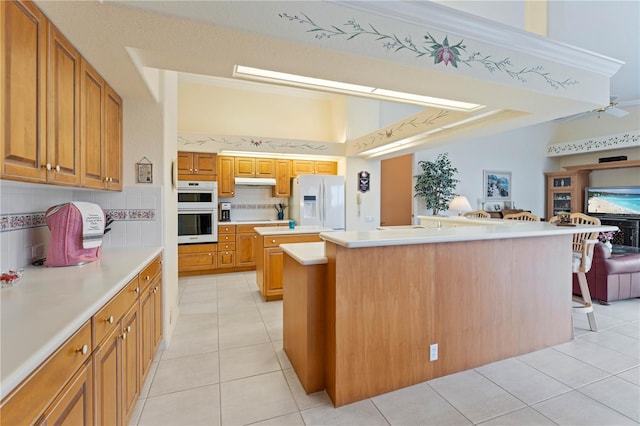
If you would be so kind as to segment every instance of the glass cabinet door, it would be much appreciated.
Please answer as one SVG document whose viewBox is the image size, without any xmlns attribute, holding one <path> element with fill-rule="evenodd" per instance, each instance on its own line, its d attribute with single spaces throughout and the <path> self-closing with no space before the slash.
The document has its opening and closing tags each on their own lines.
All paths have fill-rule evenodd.
<svg viewBox="0 0 640 426">
<path fill-rule="evenodd" d="M 556 177 L 558 178 L 553 178 L 553 187 L 555 188 L 570 187 L 572 186 L 572 178 L 570 177 Z"/>
<path fill-rule="evenodd" d="M 560 212 L 571 212 L 571 206 L 572 192 L 554 192 L 553 195 L 553 215 L 557 215 Z"/>
</svg>

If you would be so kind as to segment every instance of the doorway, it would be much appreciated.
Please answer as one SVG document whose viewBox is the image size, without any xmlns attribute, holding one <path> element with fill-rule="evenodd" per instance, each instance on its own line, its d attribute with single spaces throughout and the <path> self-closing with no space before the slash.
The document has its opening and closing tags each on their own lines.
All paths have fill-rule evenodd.
<svg viewBox="0 0 640 426">
<path fill-rule="evenodd" d="M 412 225 L 413 171 L 413 154 L 407 155 L 384 160 L 381 161 L 381 226 Z"/>
</svg>

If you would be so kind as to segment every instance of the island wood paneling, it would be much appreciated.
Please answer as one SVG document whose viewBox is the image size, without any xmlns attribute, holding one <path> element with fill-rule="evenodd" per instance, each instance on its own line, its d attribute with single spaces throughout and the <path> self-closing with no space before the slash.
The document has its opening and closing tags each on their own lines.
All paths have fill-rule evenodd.
<svg viewBox="0 0 640 426">
<path fill-rule="evenodd" d="M 302 265 L 285 253 L 284 258 L 283 289 L 283 323 L 287 325 L 283 329 L 283 348 L 292 364 L 304 389 L 308 394 L 324 390 L 324 318 L 325 314 L 324 294 L 326 283 L 326 264 L 308 265 Z"/>
<path fill-rule="evenodd" d="M 340 406 L 437 377 L 569 341 L 571 337 L 571 235 L 349 249 L 326 242 L 327 269 L 325 349 L 325 387 L 335 406 Z M 439 344 L 439 359 L 429 362 L 429 344 Z"/>
</svg>

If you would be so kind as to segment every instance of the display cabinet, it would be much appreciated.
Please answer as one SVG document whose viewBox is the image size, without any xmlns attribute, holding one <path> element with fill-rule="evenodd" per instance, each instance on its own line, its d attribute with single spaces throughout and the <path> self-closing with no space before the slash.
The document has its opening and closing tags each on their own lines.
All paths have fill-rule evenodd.
<svg viewBox="0 0 640 426">
<path fill-rule="evenodd" d="M 551 218 L 561 212 L 582 212 L 584 208 L 584 193 L 589 181 L 589 171 L 564 171 L 562 172 L 549 172 L 545 173 L 547 181 L 547 203 L 546 210 L 547 218 Z"/>
</svg>

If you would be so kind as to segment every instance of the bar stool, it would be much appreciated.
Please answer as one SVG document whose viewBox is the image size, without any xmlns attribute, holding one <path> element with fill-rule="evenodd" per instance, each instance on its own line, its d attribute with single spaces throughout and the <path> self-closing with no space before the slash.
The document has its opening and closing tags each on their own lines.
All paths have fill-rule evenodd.
<svg viewBox="0 0 640 426">
<path fill-rule="evenodd" d="M 474 218 L 491 218 L 491 216 L 488 212 L 481 210 L 475 210 L 477 211 L 472 211 L 466 212 L 462 215 L 465 217 Z"/>
<path fill-rule="evenodd" d="M 540 221 L 540 218 L 538 216 L 528 212 L 519 212 L 517 213 L 507 214 L 503 216 L 503 219 L 508 220 L 534 221 Z"/>
<path fill-rule="evenodd" d="M 572 299 L 577 305 L 573 306 L 573 312 L 586 313 L 591 331 L 598 331 L 591 298 L 587 281 L 586 274 L 591 268 L 594 250 L 597 239 L 598 231 L 573 234 L 572 251 L 573 251 L 572 262 L 572 270 L 577 276 L 581 292 L 581 296 L 573 295 Z M 570 223 L 577 224 L 600 225 L 600 219 L 580 213 L 570 213 Z M 555 222 L 558 218 L 555 215 L 549 222 Z"/>
</svg>

